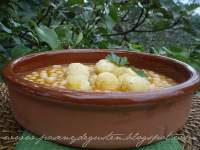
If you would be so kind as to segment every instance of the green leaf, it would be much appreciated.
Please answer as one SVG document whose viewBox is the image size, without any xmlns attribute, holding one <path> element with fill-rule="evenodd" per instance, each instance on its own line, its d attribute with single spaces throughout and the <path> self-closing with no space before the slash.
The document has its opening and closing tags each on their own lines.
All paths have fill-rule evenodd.
<svg viewBox="0 0 200 150">
<path fill-rule="evenodd" d="M 150 47 L 149 50 L 150 53 L 160 55 L 158 54 L 162 54 L 162 50 L 160 49 L 158 49 L 154 47 Z"/>
<path fill-rule="evenodd" d="M 200 4 L 196 3 L 193 3 L 186 5 L 186 9 L 189 11 L 192 11 L 198 8 L 199 6 L 200 8 Z"/>
<path fill-rule="evenodd" d="M 111 31 L 112 31 L 112 30 L 116 23 L 110 16 L 105 16 L 105 23 L 107 27 L 108 30 Z"/>
<path fill-rule="evenodd" d="M 0 53 L 0 82 L 2 79 L 1 75 L 3 67 L 6 63 L 7 63 L 9 59 L 5 57 L 5 56 Z"/>
<path fill-rule="evenodd" d="M 8 59 L 9 59 L 10 55 L 9 51 L 6 49 L 0 44 L 0 62 L 4 62 L 2 61 L 6 59 L 3 59 L 3 58 L 7 57 L 5 58 Z"/>
<path fill-rule="evenodd" d="M 125 57 L 121 57 L 120 62 L 120 66 L 124 66 L 129 64 L 128 59 Z"/>
<path fill-rule="evenodd" d="M 0 43 L 0 52 L 5 52 L 6 50 Z"/>
<path fill-rule="evenodd" d="M 94 0 L 94 2 L 96 5 L 100 5 L 103 6 L 105 2 L 105 0 Z"/>
<path fill-rule="evenodd" d="M 174 52 L 183 52 L 183 48 L 178 47 L 175 45 L 174 45 L 169 48 L 169 49 Z"/>
<path fill-rule="evenodd" d="M 84 0 L 68 0 L 69 5 L 82 4 L 84 3 Z"/>
<path fill-rule="evenodd" d="M 65 27 L 61 26 L 59 26 L 55 28 L 55 31 L 59 39 L 62 40 L 66 38 L 66 27 L 64 26 Z"/>
<path fill-rule="evenodd" d="M 198 91 L 195 95 L 198 97 L 200 97 L 200 91 Z"/>
<path fill-rule="evenodd" d="M 129 48 L 132 50 L 141 51 L 139 52 L 144 52 L 145 50 L 143 46 L 139 44 L 129 44 Z"/>
<path fill-rule="evenodd" d="M 198 35 L 197 34 L 193 28 L 190 26 L 186 25 L 180 29 L 182 29 L 182 30 L 194 36 Z"/>
<path fill-rule="evenodd" d="M 45 42 L 52 48 L 50 49 L 55 49 L 59 48 L 59 40 L 57 35 L 55 31 L 47 27 L 47 26 L 42 25 L 40 26 L 35 28 L 36 31 L 41 41 Z"/>
<path fill-rule="evenodd" d="M 65 12 L 65 16 L 69 18 L 69 19 L 73 19 L 76 15 L 75 12 L 71 11 L 67 12 Z"/>
<path fill-rule="evenodd" d="M 56 28 L 55 29 L 56 34 L 57 33 L 59 40 L 63 41 L 62 40 L 72 41 L 72 31 L 71 26 L 66 25 L 64 26 L 59 26 Z"/>
<path fill-rule="evenodd" d="M 1 29 L 6 32 L 8 33 L 12 33 L 11 29 L 10 29 L 0 22 L 0 29 Z"/>
<path fill-rule="evenodd" d="M 136 68 L 132 66 L 130 68 L 140 76 L 143 77 L 147 77 L 147 76 L 144 71 Z"/>
<path fill-rule="evenodd" d="M 200 63 L 199 59 L 196 59 L 190 58 L 190 60 L 189 64 L 192 66 L 200 73 Z"/>
<path fill-rule="evenodd" d="M 5 64 L 6 63 L 8 59 L 2 54 L 0 54 L 0 64 Z"/>
<path fill-rule="evenodd" d="M 30 48 L 26 47 L 23 45 L 19 45 L 15 47 L 11 50 L 11 56 L 13 59 L 16 58 L 23 56 L 31 52 L 32 50 Z"/>
<path fill-rule="evenodd" d="M 181 29 L 186 32 L 189 33 L 194 36 L 197 35 L 197 34 L 194 29 L 192 25 L 192 22 L 191 22 L 189 17 L 183 17 L 182 20 L 183 24 L 182 22 L 183 26 Z"/>
<path fill-rule="evenodd" d="M 106 59 L 119 66 L 125 66 L 129 64 L 128 59 L 126 57 L 122 57 L 115 55 L 117 54 L 111 53 L 110 55 L 106 56 Z"/>
<path fill-rule="evenodd" d="M 108 48 L 109 42 L 110 41 L 103 40 L 99 42 L 98 43 L 98 47 L 104 49 Z"/>
<path fill-rule="evenodd" d="M 117 8 L 113 5 L 109 8 L 109 15 L 114 21 L 118 21 L 118 16 L 117 12 L 118 12 Z"/>
<path fill-rule="evenodd" d="M 162 7 L 158 10 L 163 14 L 163 17 L 169 19 L 173 19 L 173 15 L 172 11 L 169 10 Z"/>
<path fill-rule="evenodd" d="M 160 0 L 151 0 L 151 7 L 152 7 L 157 9 L 161 7 L 161 5 Z"/>
<path fill-rule="evenodd" d="M 82 41 L 83 37 L 83 34 L 84 33 L 80 32 L 77 38 L 75 46 L 76 45 L 77 45 Z"/>
<path fill-rule="evenodd" d="M 67 48 L 71 45 L 75 45 L 74 44 L 72 41 L 72 36 L 73 32 L 71 28 L 71 26 L 66 25 L 64 26 L 59 26 L 55 28 L 55 32 L 57 33 L 59 40 L 61 44 L 60 43 L 60 47 Z"/>
<path fill-rule="evenodd" d="M 167 19 L 163 19 L 159 21 L 154 24 L 154 29 L 163 29 L 169 26 L 171 22 L 169 22 L 171 21 Z"/>
</svg>

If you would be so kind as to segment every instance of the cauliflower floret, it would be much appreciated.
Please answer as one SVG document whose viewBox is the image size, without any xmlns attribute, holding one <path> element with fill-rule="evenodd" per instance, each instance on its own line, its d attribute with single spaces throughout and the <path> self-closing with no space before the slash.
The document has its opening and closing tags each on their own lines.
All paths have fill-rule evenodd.
<svg viewBox="0 0 200 150">
<path fill-rule="evenodd" d="M 84 75 L 68 75 L 67 78 L 67 82 L 66 87 L 70 89 L 79 90 L 90 90 L 91 88 L 88 78 Z"/>
<path fill-rule="evenodd" d="M 119 77 L 120 76 L 124 74 L 129 74 L 135 76 L 138 74 L 134 72 L 131 68 L 125 67 L 118 67 L 114 69 L 113 72 L 115 75 Z"/>
<path fill-rule="evenodd" d="M 123 73 L 125 74 L 120 75 L 118 78 L 121 84 L 122 84 L 122 82 L 127 76 L 127 78 L 130 77 L 134 77 L 132 75 L 128 73 Z"/>
<path fill-rule="evenodd" d="M 102 59 L 98 61 L 95 66 L 95 70 L 97 73 L 108 72 L 112 72 L 116 67 L 116 65 L 105 59 Z"/>
<path fill-rule="evenodd" d="M 73 63 L 69 64 L 69 65 L 66 70 L 67 75 L 78 75 L 83 74 L 81 75 L 89 76 L 89 67 L 80 63 Z"/>
<path fill-rule="evenodd" d="M 111 91 L 118 90 L 120 86 L 120 83 L 117 77 L 113 74 L 109 72 L 102 72 L 104 73 L 100 73 L 97 77 L 96 82 L 96 88 L 102 90 L 106 90 Z"/>
<path fill-rule="evenodd" d="M 90 85 L 93 87 L 91 88 L 95 88 L 95 84 L 97 77 L 97 75 L 95 74 L 93 75 L 91 75 L 89 79 Z"/>
<path fill-rule="evenodd" d="M 138 92 L 140 91 L 144 91 L 148 89 L 149 89 L 150 85 L 149 81 L 142 77 L 138 76 L 137 76 L 126 75 L 122 76 L 120 80 L 121 80 L 121 90 L 124 91 L 134 91 Z"/>
</svg>

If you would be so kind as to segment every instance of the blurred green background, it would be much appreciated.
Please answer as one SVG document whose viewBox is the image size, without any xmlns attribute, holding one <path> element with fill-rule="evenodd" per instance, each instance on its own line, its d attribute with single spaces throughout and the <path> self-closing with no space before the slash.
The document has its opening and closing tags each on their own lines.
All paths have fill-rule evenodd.
<svg viewBox="0 0 200 150">
<path fill-rule="evenodd" d="M 4 64 L 13 59 L 33 52 L 38 52 L 52 50 L 57 50 L 71 48 L 93 48 L 124 49 L 130 51 L 138 51 L 168 56 L 185 62 L 191 65 L 200 71 L 200 0 L 0 0 L 0 71 Z"/>
</svg>

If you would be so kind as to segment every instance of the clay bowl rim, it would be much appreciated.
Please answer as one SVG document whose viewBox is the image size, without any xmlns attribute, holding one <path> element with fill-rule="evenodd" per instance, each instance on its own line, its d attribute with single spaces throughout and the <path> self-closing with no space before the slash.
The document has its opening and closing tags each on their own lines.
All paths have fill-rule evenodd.
<svg viewBox="0 0 200 150">
<path fill-rule="evenodd" d="M 111 106 L 115 105 L 115 106 L 135 104 L 148 104 L 161 102 L 164 99 L 169 99 L 173 97 L 180 96 L 188 93 L 192 93 L 200 84 L 200 77 L 198 73 L 194 68 L 187 64 L 178 60 L 163 56 L 151 54 L 121 50 L 105 49 L 65 49 L 67 50 L 52 51 L 42 52 L 30 54 L 16 59 L 5 65 L 3 69 L 3 76 L 5 80 L 17 86 L 16 90 L 20 92 L 25 91 L 30 94 L 38 95 L 44 98 L 44 100 L 50 101 L 58 103 L 67 103 L 93 105 L 104 105 Z M 190 78 L 182 83 L 167 88 L 152 90 L 141 92 L 115 92 L 117 91 L 109 92 L 98 92 L 86 91 L 70 90 L 44 87 L 40 86 L 36 86 L 32 83 L 24 80 L 17 76 L 13 69 L 15 65 L 22 61 L 28 60 L 41 55 L 48 55 L 50 56 L 59 53 L 94 53 L 96 52 L 100 53 L 102 52 L 106 52 L 129 53 L 135 53 L 152 57 L 157 57 L 158 59 L 162 59 L 167 61 L 171 61 L 176 64 L 180 65 L 190 72 Z M 193 89 L 192 91 L 189 89 Z"/>
</svg>

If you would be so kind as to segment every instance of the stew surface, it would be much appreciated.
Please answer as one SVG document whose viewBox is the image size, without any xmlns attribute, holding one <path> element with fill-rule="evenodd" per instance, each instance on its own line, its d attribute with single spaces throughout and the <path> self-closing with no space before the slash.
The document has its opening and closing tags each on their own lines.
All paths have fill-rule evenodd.
<svg viewBox="0 0 200 150">
<path fill-rule="evenodd" d="M 31 72 L 26 73 L 22 75 L 22 78 L 39 86 L 43 86 L 61 88 L 73 90 L 94 91 L 120 91 L 124 92 L 129 91 L 144 91 L 154 89 L 158 89 L 173 86 L 177 84 L 174 80 L 164 75 L 155 72 L 150 70 L 142 69 L 138 69 L 132 66 L 119 66 L 113 63 L 106 59 L 101 59 L 95 64 L 88 64 L 74 63 L 63 65 L 54 65 L 43 68 L 38 69 Z"/>
</svg>

